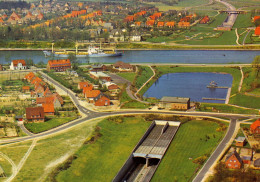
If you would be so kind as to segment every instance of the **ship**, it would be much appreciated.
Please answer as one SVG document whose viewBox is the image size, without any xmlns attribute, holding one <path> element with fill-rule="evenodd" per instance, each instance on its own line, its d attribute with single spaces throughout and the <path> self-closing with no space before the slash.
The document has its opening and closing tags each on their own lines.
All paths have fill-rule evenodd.
<svg viewBox="0 0 260 182">
<path fill-rule="evenodd" d="M 209 85 L 208 84 L 207 88 L 217 88 L 218 86 L 218 85 L 215 81 L 211 81 Z"/>
<path fill-rule="evenodd" d="M 65 58 L 69 57 L 70 54 L 76 54 L 74 55 L 78 58 L 84 58 L 88 57 L 88 52 L 81 52 L 69 51 L 63 50 L 65 51 L 43 51 L 44 55 L 47 57 L 51 56 Z"/>
<path fill-rule="evenodd" d="M 92 45 L 91 44 L 88 48 L 88 57 L 111 57 L 122 56 L 122 53 L 120 52 L 114 51 L 116 50 L 108 51 L 104 52 L 101 48 L 101 45 L 100 47 L 96 47 Z"/>
</svg>

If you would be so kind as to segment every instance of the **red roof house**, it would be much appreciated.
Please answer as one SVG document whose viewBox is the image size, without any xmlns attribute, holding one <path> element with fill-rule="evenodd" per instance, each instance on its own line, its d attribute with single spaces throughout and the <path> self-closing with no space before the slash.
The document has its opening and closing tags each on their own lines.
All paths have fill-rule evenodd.
<svg viewBox="0 0 260 182">
<path fill-rule="evenodd" d="M 225 162 L 226 167 L 228 168 L 235 169 L 239 169 L 241 168 L 243 163 L 241 158 L 237 152 L 235 151 L 227 155 Z"/>
<path fill-rule="evenodd" d="M 155 21 L 156 20 L 150 20 L 146 21 L 146 26 L 150 26 L 151 27 L 154 25 Z"/>
<path fill-rule="evenodd" d="M 95 106 L 110 106 L 110 99 L 104 96 L 102 96 L 95 102 Z"/>
<path fill-rule="evenodd" d="M 42 106 L 44 110 L 45 115 L 54 115 L 55 110 L 54 109 L 54 104 L 52 103 L 46 103 L 42 104 Z"/>
<path fill-rule="evenodd" d="M 255 122 L 250 125 L 250 129 L 251 133 L 258 134 L 260 134 L 260 119 L 257 119 Z"/>
<path fill-rule="evenodd" d="M 211 19 L 207 16 L 203 17 L 200 21 L 200 24 L 205 24 L 209 22 L 210 20 Z"/>
<path fill-rule="evenodd" d="M 22 88 L 22 92 L 26 93 L 29 92 L 30 92 L 30 87 L 28 86 L 23 86 Z"/>
<path fill-rule="evenodd" d="M 113 68 L 118 70 L 121 71 L 133 71 L 133 66 L 132 65 L 128 63 L 124 63 L 123 61 L 117 61 L 114 65 L 113 63 Z"/>
<path fill-rule="evenodd" d="M 253 22 L 254 21 L 255 22 L 260 19 L 260 16 L 254 16 Z"/>
<path fill-rule="evenodd" d="M 91 85 L 90 83 L 86 81 L 87 82 L 79 82 L 78 85 L 78 89 L 84 89 L 82 88 L 87 87 Z"/>
<path fill-rule="evenodd" d="M 260 36 L 260 24 L 257 28 L 256 26 L 255 33 L 255 35 L 258 36 Z"/>
<path fill-rule="evenodd" d="M 165 26 L 170 27 L 168 28 L 173 28 L 175 26 L 175 22 L 166 22 Z"/>
<path fill-rule="evenodd" d="M 24 79 L 25 79 L 29 82 L 31 82 L 35 76 L 36 75 L 32 72 L 31 72 L 27 74 Z"/>
<path fill-rule="evenodd" d="M 85 93 L 85 98 L 89 101 L 87 102 L 94 103 L 99 99 L 101 94 L 100 90 L 87 90 Z"/>
<path fill-rule="evenodd" d="M 28 122 L 44 122 L 44 111 L 43 107 L 29 107 L 31 108 L 26 108 L 26 118 Z"/>
<path fill-rule="evenodd" d="M 11 62 L 10 69 L 13 70 L 22 70 L 27 69 L 26 63 L 25 60 L 14 60 Z"/>
<path fill-rule="evenodd" d="M 158 22 L 157 25 L 157 27 L 164 27 L 164 22 Z"/>
</svg>

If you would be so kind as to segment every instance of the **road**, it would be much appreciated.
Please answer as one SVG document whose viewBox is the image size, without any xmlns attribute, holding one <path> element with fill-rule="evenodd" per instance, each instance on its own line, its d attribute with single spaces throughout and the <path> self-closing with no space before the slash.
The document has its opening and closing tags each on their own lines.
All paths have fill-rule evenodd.
<svg viewBox="0 0 260 182">
<path fill-rule="evenodd" d="M 210 157 L 204 165 L 197 175 L 193 180 L 193 182 L 202 182 L 204 177 L 208 171 L 215 162 L 226 146 L 226 144 L 228 144 L 233 135 L 235 131 L 235 128 L 237 120 L 235 119 L 231 119 L 231 123 L 230 124 L 227 132 L 225 136 L 221 142 Z"/>
</svg>

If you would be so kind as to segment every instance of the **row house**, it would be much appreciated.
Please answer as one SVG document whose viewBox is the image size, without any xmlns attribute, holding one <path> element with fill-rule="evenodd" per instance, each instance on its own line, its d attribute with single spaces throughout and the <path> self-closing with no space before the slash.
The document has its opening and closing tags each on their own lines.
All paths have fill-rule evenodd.
<svg viewBox="0 0 260 182">
<path fill-rule="evenodd" d="M 99 80 L 97 79 L 102 80 L 111 81 L 111 77 L 108 75 L 102 72 L 95 72 L 91 71 L 90 73 L 90 77 L 94 79 Z"/>
<path fill-rule="evenodd" d="M 57 72 L 61 72 L 66 71 L 66 70 L 71 68 L 71 63 L 69 59 L 64 59 L 60 60 L 49 60 L 47 64 L 47 71 L 55 70 Z"/>
</svg>

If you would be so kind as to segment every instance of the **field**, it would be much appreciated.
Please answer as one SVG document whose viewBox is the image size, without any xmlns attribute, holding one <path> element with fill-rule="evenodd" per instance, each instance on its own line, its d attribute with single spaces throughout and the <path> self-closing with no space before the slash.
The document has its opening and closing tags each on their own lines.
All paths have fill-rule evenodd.
<svg viewBox="0 0 260 182">
<path fill-rule="evenodd" d="M 260 107 L 260 97 L 255 97 L 241 94 L 237 94 L 236 96 L 230 98 L 230 102 L 228 103 L 233 104 L 246 107 L 251 108 L 259 109 Z"/>
<path fill-rule="evenodd" d="M 146 81 L 150 79 L 150 78 L 153 74 L 153 71 L 147 66 L 139 66 L 138 69 L 138 71 L 135 82 L 134 83 L 135 87 L 139 89 Z"/>
<path fill-rule="evenodd" d="M 124 72 L 120 73 L 118 73 L 116 74 L 130 81 L 131 82 L 133 82 L 135 78 L 136 74 L 137 73 L 131 72 L 122 73 Z"/>
<path fill-rule="evenodd" d="M 121 96 L 120 98 L 121 108 L 124 109 L 143 109 L 148 108 L 149 105 L 139 102 L 135 100 L 132 100 L 128 95 L 126 92 L 127 91 L 123 91 Z"/>
<path fill-rule="evenodd" d="M 224 134 L 224 132 L 217 132 L 216 130 L 220 126 L 216 123 L 210 122 L 204 120 L 200 121 L 190 121 L 182 125 L 181 125 L 166 154 L 152 179 L 152 182 L 161 181 L 190 181 L 194 176 L 201 165 L 194 163 L 193 160 L 203 156 L 205 157 L 204 161 L 210 155 Z"/>
<path fill-rule="evenodd" d="M 39 133 L 56 127 L 71 121 L 77 119 L 77 117 L 73 116 L 75 117 L 66 117 L 56 118 L 52 118 L 42 123 L 25 123 L 25 127 L 30 131 L 33 133 Z"/>
</svg>

